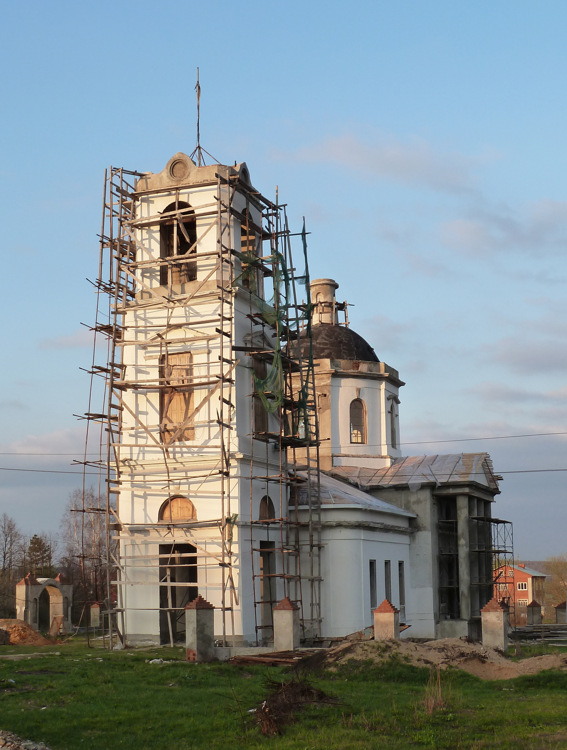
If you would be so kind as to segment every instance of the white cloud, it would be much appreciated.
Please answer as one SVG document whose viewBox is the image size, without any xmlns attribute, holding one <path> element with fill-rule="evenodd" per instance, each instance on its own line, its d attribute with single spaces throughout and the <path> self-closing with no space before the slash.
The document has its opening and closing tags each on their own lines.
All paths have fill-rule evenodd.
<svg viewBox="0 0 567 750">
<path fill-rule="evenodd" d="M 81 488 L 83 480 L 82 466 L 73 463 L 74 459 L 82 461 L 85 444 L 85 423 L 69 429 L 63 429 L 43 434 L 31 434 L 21 439 L 0 444 L 0 508 L 13 518 L 23 531 L 30 534 L 42 531 L 57 532 L 69 495 L 73 490 Z M 93 433 L 89 448 L 89 460 L 98 459 L 97 436 Z M 95 469 L 87 467 L 87 484 L 97 486 L 98 480 Z"/>
<path fill-rule="evenodd" d="M 309 218 L 309 226 L 313 223 L 330 223 L 336 221 L 336 213 L 330 207 L 318 202 L 308 201 L 306 204 L 306 214 Z M 346 222 L 350 220 L 357 221 L 361 219 L 364 215 L 360 210 L 352 207 L 345 208 L 341 215 L 341 219 Z"/>
<path fill-rule="evenodd" d="M 10 410 L 10 411 L 14 410 L 19 411 L 29 410 L 29 405 L 24 402 L 19 400 L 14 399 L 12 400 L 0 400 L 0 410 L 6 411 Z"/>
<path fill-rule="evenodd" d="M 289 152 L 275 151 L 273 156 L 280 160 L 313 163 L 332 163 L 362 174 L 371 179 L 388 178 L 403 184 L 422 186 L 437 191 L 453 193 L 461 193 L 470 192 L 474 189 L 475 181 L 473 173 L 475 167 L 486 160 L 486 158 L 472 157 L 455 152 L 445 152 L 437 151 L 424 139 L 413 137 L 404 142 L 378 134 L 366 141 L 352 134 L 339 136 L 330 136 L 315 144 Z"/>
<path fill-rule="evenodd" d="M 512 387 L 500 382 L 485 382 L 477 384 L 466 391 L 468 393 L 479 396 L 487 402 L 499 404 L 501 403 L 522 404 L 536 403 L 540 405 L 545 402 L 548 403 L 552 402 L 561 405 L 567 405 L 567 388 L 554 391 L 544 392 L 537 390 Z"/>
<path fill-rule="evenodd" d="M 363 320 L 357 325 L 355 330 L 374 348 L 378 358 L 382 360 L 381 351 L 386 358 L 386 352 L 392 352 L 403 350 L 407 342 L 407 336 L 411 328 L 410 324 L 400 324 L 383 315 L 376 315 L 369 319 Z"/>
<path fill-rule="evenodd" d="M 93 343 L 93 332 L 85 327 L 83 327 L 70 334 L 48 339 L 44 339 L 40 344 L 40 348 L 45 349 L 68 349 L 88 347 L 92 347 Z"/>
<path fill-rule="evenodd" d="M 524 336 L 508 336 L 483 346 L 481 350 L 484 360 L 492 363 L 496 362 L 505 366 L 515 373 L 521 375 L 561 373 L 567 371 L 567 350 L 560 341 L 551 339 L 541 340 L 530 339 Z"/>
<path fill-rule="evenodd" d="M 473 255 L 486 255 L 498 252 L 513 252 L 531 256 L 541 255 L 542 252 L 558 254 L 563 253 L 567 240 L 567 201 L 556 201 L 545 199 L 527 205 L 519 209 L 513 209 L 507 206 L 472 206 L 468 216 L 445 222 L 441 227 L 441 236 L 445 246 Z"/>
<path fill-rule="evenodd" d="M 412 274 L 419 275 L 421 278 L 426 277 L 432 279 L 446 278 L 450 272 L 448 268 L 430 257 L 419 253 L 405 252 L 401 249 L 400 254 L 405 259 Z"/>
<path fill-rule="evenodd" d="M 560 299 L 553 299 L 547 298 L 532 301 L 533 304 L 539 306 L 541 310 L 540 316 L 533 320 L 526 321 L 522 323 L 522 329 L 532 331 L 539 337 L 556 337 L 561 340 L 561 345 L 567 336 L 567 308 L 564 296 Z"/>
<path fill-rule="evenodd" d="M 74 457 L 79 458 L 84 450 L 85 436 L 86 432 L 84 424 L 72 428 L 62 429 L 42 434 L 30 434 L 21 439 L 0 444 L 0 452 L 23 456 L 33 454 L 39 456 L 43 454 L 48 456 L 56 454 L 69 455 L 69 461 Z"/>
</svg>

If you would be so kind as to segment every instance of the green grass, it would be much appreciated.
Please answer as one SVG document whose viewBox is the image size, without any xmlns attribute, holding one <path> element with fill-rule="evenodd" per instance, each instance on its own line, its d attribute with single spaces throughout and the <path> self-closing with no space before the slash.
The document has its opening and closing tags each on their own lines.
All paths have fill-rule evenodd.
<svg viewBox="0 0 567 750">
<path fill-rule="evenodd" d="M 53 648 L 3 647 L 0 654 L 24 654 L 23 661 L 0 660 L 1 728 L 61 750 L 131 748 L 135 750 L 181 748 L 270 748 L 279 749 L 446 748 L 567 748 L 567 673 L 545 672 L 508 681 L 484 682 L 458 670 L 437 673 L 414 667 L 398 659 L 384 664 L 349 662 L 333 672 L 321 672 L 307 677 L 315 686 L 336 699 L 334 703 L 306 707 L 280 736 L 266 737 L 261 734 L 251 710 L 267 696 L 267 682 L 288 680 L 291 674 L 285 670 L 255 666 L 237 667 L 226 664 L 200 665 L 185 663 L 182 649 L 110 652 L 94 650 L 80 644 L 65 644 Z M 167 663 L 149 664 L 151 658 L 163 658 Z"/>
<path fill-rule="evenodd" d="M 567 646 L 555 646 L 545 642 L 544 640 L 540 642 L 524 643 L 520 642 L 512 644 L 508 649 L 508 655 L 516 661 L 527 658 L 537 656 L 560 653 L 565 654 L 567 651 Z"/>
</svg>

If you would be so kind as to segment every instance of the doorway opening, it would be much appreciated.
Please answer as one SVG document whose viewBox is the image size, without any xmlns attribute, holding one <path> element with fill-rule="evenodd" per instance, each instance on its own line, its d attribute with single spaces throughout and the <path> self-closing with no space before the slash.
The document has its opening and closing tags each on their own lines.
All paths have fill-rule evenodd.
<svg viewBox="0 0 567 750">
<path fill-rule="evenodd" d="M 262 642 L 265 643 L 273 639 L 273 617 L 272 610 L 276 603 L 275 576 L 276 572 L 275 557 L 275 542 L 271 541 L 260 541 L 260 587 Z"/>
<path fill-rule="evenodd" d="M 197 597 L 198 593 L 197 580 L 197 548 L 190 544 L 161 544 L 159 548 L 160 613 L 160 643 L 172 643 L 185 640 L 185 614 L 184 609 L 187 604 Z"/>
<path fill-rule="evenodd" d="M 38 630 L 42 632 L 49 632 L 54 616 L 63 615 L 63 596 L 60 590 L 55 586 L 47 585 L 41 592 L 38 599 Z"/>
</svg>

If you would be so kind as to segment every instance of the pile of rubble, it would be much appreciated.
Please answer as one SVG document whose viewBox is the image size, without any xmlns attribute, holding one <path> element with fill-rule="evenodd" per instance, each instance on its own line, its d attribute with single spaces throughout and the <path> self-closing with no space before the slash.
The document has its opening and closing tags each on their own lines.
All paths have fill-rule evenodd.
<svg viewBox="0 0 567 750">
<path fill-rule="evenodd" d="M 477 643 L 457 638 L 447 638 L 438 640 L 423 642 L 405 640 L 353 642 L 343 643 L 326 652 L 323 663 L 328 668 L 351 660 L 380 662 L 396 658 L 407 663 L 422 667 L 436 667 L 443 669 L 451 667 L 464 670 L 482 679 L 491 680 L 504 680 L 551 669 L 567 670 L 567 654 L 556 653 L 533 657 L 517 661 L 512 661 L 500 652 Z"/>
<path fill-rule="evenodd" d="M 11 733 L 3 731 L 0 731 L 0 748 L 4 748 L 7 750 L 50 750 L 47 746 L 41 743 L 36 743 L 29 741 L 20 739 L 19 737 Z"/>
<path fill-rule="evenodd" d="M 0 619 L 0 634 L 3 630 L 9 634 L 9 645 L 33 645 L 37 646 L 46 645 L 51 645 L 53 644 L 21 619 Z M 7 645 L 6 638 L 0 635 L 0 645 Z"/>
</svg>

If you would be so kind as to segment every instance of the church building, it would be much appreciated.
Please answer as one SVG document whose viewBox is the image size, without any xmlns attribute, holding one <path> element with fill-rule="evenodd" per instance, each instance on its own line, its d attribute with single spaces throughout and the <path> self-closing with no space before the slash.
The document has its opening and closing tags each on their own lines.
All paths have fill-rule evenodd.
<svg viewBox="0 0 567 750">
<path fill-rule="evenodd" d="M 110 300 L 94 327 L 110 353 L 102 369 L 109 393 L 104 415 L 89 415 L 106 423 L 109 529 L 117 546 L 112 581 L 112 625 L 125 643 L 174 643 L 184 639 L 186 605 L 200 595 L 215 608 L 215 637 L 220 645 L 269 644 L 273 636 L 272 609 L 285 596 L 300 610 L 302 641 L 319 643 L 369 627 L 373 609 L 385 598 L 398 608 L 408 636 L 477 635 L 481 608 L 492 596 L 491 506 L 499 488 L 487 453 L 404 457 L 400 445 L 400 378 L 346 322 L 346 304 L 336 301 L 337 282 L 326 278 L 309 282 L 305 236 L 290 232 L 284 205 L 266 198 L 254 188 L 246 164 L 206 165 L 178 152 L 158 174 L 111 168 L 105 180 L 104 219 L 98 287 Z"/>
<path fill-rule="evenodd" d="M 400 447 L 400 388 L 404 385 L 397 370 L 380 360 L 371 346 L 346 324 L 346 303 L 338 303 L 334 294 L 339 285 L 331 279 L 321 279 L 311 283 L 313 314 L 311 331 L 321 442 L 321 468 L 324 476 L 338 479 L 391 507 L 405 510 L 409 514 L 407 562 L 399 547 L 398 557 L 382 546 L 383 553 L 361 561 L 359 579 L 367 585 L 366 602 L 387 599 L 401 610 L 401 621 L 409 625 L 407 636 L 436 638 L 480 635 L 480 610 L 492 597 L 493 525 L 505 523 L 492 518 L 492 505 L 499 488 L 489 455 L 484 453 L 403 457 Z M 337 589 L 331 574 L 326 578 L 323 601 L 335 601 Z"/>
</svg>

